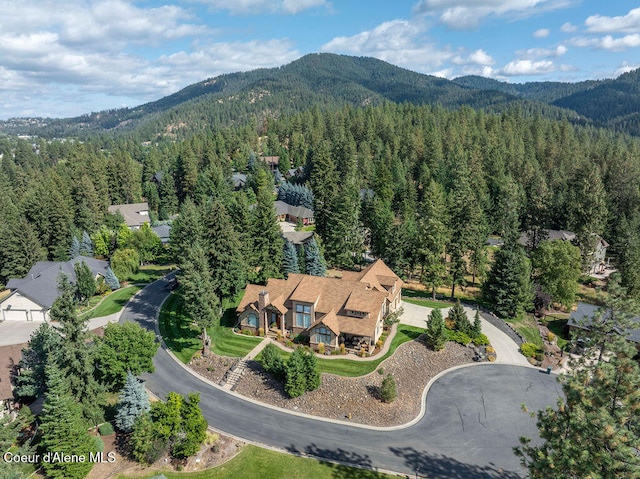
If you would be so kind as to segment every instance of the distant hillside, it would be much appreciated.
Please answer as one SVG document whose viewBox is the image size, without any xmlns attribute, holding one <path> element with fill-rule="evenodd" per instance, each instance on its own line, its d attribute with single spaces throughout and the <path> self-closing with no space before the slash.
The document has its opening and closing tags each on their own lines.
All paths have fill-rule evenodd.
<svg viewBox="0 0 640 479">
<path fill-rule="evenodd" d="M 511 84 L 481 77 L 462 77 L 452 81 L 403 69 L 377 59 L 323 53 L 307 55 L 285 66 L 223 75 L 194 84 L 162 99 L 133 108 L 115 109 L 67 119 L 20 119 L 0 123 L 0 132 L 12 134 L 36 134 L 47 137 L 82 136 L 97 134 L 135 133 L 140 139 L 152 139 L 162 135 L 181 136 L 223 125 L 243 124 L 315 107 L 339 107 L 345 105 L 361 106 L 389 101 L 439 105 L 445 108 L 455 108 L 465 105 L 491 112 L 500 112 L 516 107 L 525 113 L 614 127 L 624 130 L 638 124 L 637 107 L 638 75 L 598 82 L 562 83 L 554 82 Z M 615 99 L 621 104 L 614 115 L 601 110 L 612 105 L 593 100 L 597 97 Z M 637 96 L 631 101 L 624 101 L 624 94 Z"/>
</svg>

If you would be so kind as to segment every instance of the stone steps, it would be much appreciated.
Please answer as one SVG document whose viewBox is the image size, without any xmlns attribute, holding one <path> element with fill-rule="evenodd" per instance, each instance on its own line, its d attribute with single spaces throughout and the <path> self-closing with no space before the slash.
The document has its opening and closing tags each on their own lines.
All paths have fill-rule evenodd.
<svg viewBox="0 0 640 479">
<path fill-rule="evenodd" d="M 225 377 L 224 381 L 223 388 L 229 390 L 233 390 L 242 376 L 248 364 L 248 360 L 244 358 L 239 360 L 231 370 L 229 370 Z"/>
</svg>

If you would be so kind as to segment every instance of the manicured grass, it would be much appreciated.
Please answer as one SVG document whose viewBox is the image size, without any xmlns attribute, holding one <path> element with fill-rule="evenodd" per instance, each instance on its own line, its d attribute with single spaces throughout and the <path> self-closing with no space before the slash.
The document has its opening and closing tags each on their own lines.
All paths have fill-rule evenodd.
<svg viewBox="0 0 640 479">
<path fill-rule="evenodd" d="M 120 311 L 125 305 L 141 288 L 134 285 L 114 291 L 110 294 L 94 309 L 82 315 L 81 317 L 86 320 L 109 315 Z"/>
<path fill-rule="evenodd" d="M 403 301 L 412 304 L 420 306 L 427 307 L 435 309 L 440 309 L 452 307 L 453 303 L 437 301 L 422 299 L 411 299 L 403 296 Z"/>
<path fill-rule="evenodd" d="M 399 324 L 396 334 L 393 339 L 388 352 L 384 355 L 374 360 L 366 361 L 359 361 L 352 359 L 346 359 L 349 356 L 343 356 L 345 359 L 331 359 L 318 358 L 317 362 L 319 371 L 332 374 L 349 377 L 356 377 L 365 375 L 374 371 L 382 361 L 391 356 L 400 345 L 408 341 L 414 340 L 424 332 L 424 328 L 417 327 L 401 324 Z M 278 348 L 278 350 L 285 362 L 291 354 Z M 261 353 L 256 359 L 261 361 Z"/>
<path fill-rule="evenodd" d="M 132 276 L 129 280 L 130 283 L 151 283 L 159 279 L 176 269 L 173 265 L 160 265 L 150 264 L 148 265 L 141 266 L 138 272 Z"/>
<path fill-rule="evenodd" d="M 201 347 L 200 333 L 185 316 L 182 310 L 182 303 L 179 292 L 173 292 L 164 304 L 160 313 L 159 322 L 160 331 L 167 345 L 183 363 L 187 363 Z M 215 354 L 236 357 L 241 357 L 247 354 L 260 342 L 260 338 L 243 336 L 234 334 L 229 324 L 234 325 L 235 309 L 241 298 L 236 298 L 234 301 L 224 301 L 225 312 L 220 324 L 215 325 L 207 330 L 212 342 L 211 349 Z"/>
<path fill-rule="evenodd" d="M 146 478 L 159 474 L 163 474 L 169 479 L 260 479 L 267 478 L 290 479 L 322 479 L 345 478 L 390 479 L 397 477 L 377 472 L 323 462 L 313 459 L 300 457 L 260 448 L 248 444 L 239 454 L 229 461 L 217 467 L 203 471 L 191 473 L 179 473 L 160 471 L 148 474 Z M 117 479 L 127 479 L 131 476 L 119 475 Z M 367 464 L 367 460 L 363 458 L 363 465 Z M 330 451 L 338 455 L 340 451 Z"/>
<path fill-rule="evenodd" d="M 547 321 L 546 325 L 551 332 L 557 336 L 557 343 L 558 347 L 563 348 L 570 342 L 570 339 L 567 326 L 568 318 L 558 318 L 547 316 Z"/>
<path fill-rule="evenodd" d="M 543 343 L 537 325 L 533 316 L 529 314 L 525 314 L 520 317 L 507 320 L 508 323 L 512 324 L 518 333 L 528 342 L 535 344 L 542 349 Z"/>
</svg>

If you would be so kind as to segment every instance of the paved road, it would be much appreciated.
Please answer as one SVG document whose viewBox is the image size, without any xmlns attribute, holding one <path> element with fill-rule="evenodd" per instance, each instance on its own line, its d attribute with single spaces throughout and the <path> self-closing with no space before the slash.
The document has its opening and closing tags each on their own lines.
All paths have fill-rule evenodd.
<svg viewBox="0 0 640 479">
<path fill-rule="evenodd" d="M 154 360 L 156 372 L 145 376 L 148 389 L 163 398 L 170 390 L 185 394 L 191 391 L 200 391 L 202 411 L 213 428 L 247 441 L 343 463 L 414 475 L 417 469 L 420 477 L 480 479 L 517 479 L 523 473 L 512 451 L 520 435 L 536 435 L 535 421 L 519 407 L 525 402 L 532 411 L 555 403 L 560 390 L 554 378 L 534 369 L 508 365 L 479 365 L 458 369 L 441 376 L 429 390 L 425 416 L 410 427 L 380 430 L 315 419 L 256 404 L 207 383 L 190 374 L 164 350 L 160 349 Z M 137 321 L 154 331 L 154 319 L 160 303 L 167 294 L 166 281 L 160 280 L 142 291 L 124 310 L 121 319 Z"/>
</svg>

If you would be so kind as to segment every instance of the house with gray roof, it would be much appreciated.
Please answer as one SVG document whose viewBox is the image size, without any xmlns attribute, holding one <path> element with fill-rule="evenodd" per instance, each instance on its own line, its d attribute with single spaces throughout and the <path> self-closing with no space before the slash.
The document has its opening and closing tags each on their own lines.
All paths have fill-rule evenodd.
<svg viewBox="0 0 640 479">
<path fill-rule="evenodd" d="M 570 329 L 577 329 L 588 330 L 590 325 L 595 317 L 597 317 L 603 313 L 605 320 L 611 316 L 611 311 L 605 311 L 601 313 L 601 307 L 587 303 L 579 302 L 576 311 L 572 312 L 567 323 Z M 640 316 L 637 316 L 630 319 L 633 327 L 626 331 L 618 331 L 619 334 L 624 334 L 629 341 L 635 343 L 636 347 L 640 349 Z"/>
<path fill-rule="evenodd" d="M 108 207 L 108 212 L 111 213 L 119 212 L 123 217 L 126 224 L 131 230 L 139 229 L 144 223 L 150 223 L 149 208 L 147 201 L 142 203 L 112 205 Z"/>
<path fill-rule="evenodd" d="M 79 256 L 67 262 L 59 262 L 41 261 L 36 263 L 24 278 L 14 278 L 9 280 L 6 286 L 11 292 L 0 304 L 0 321 L 50 321 L 49 310 L 61 293 L 58 288 L 60 274 L 66 275 L 71 283 L 75 283 L 76 279 L 74 264 L 84 261 L 96 279 L 99 275 L 104 277 L 109 266 L 108 262 L 85 256 Z"/>
<path fill-rule="evenodd" d="M 152 227 L 153 232 L 160 238 L 162 244 L 164 245 L 169 243 L 171 230 L 171 224 L 161 224 Z"/>
<path fill-rule="evenodd" d="M 313 210 L 307 208 L 302 206 L 294 206 L 277 199 L 274 203 L 277 217 L 279 221 L 287 221 L 295 223 L 300 219 L 303 225 L 308 225 L 312 224 L 315 222 Z"/>
</svg>

